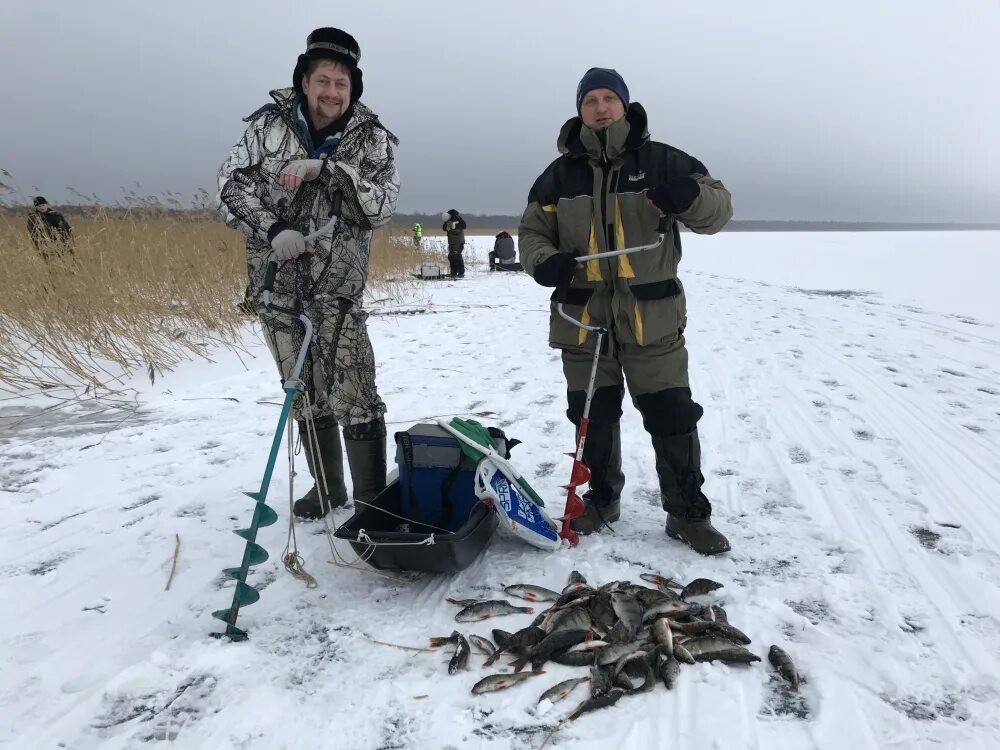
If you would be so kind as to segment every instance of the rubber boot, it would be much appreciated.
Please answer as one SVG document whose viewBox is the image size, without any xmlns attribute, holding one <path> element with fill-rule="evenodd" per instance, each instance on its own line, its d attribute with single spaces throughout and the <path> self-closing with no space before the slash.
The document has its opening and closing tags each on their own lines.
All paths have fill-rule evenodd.
<svg viewBox="0 0 1000 750">
<path fill-rule="evenodd" d="M 344 432 L 345 444 L 352 480 L 353 496 L 356 501 L 369 502 L 386 487 L 386 429 L 384 421 L 381 417 L 374 421 L 345 427 Z"/>
<path fill-rule="evenodd" d="M 348 497 L 344 479 L 343 456 L 339 424 L 333 416 L 313 420 L 313 424 L 327 489 L 326 510 L 343 506 L 347 503 Z M 294 503 L 293 512 L 296 517 L 303 519 L 319 519 L 325 514 L 320 498 L 319 486 L 322 478 L 315 465 L 311 441 L 308 436 L 306 422 L 299 421 L 299 432 L 309 471 L 315 480 L 312 488 L 301 498 Z"/>
<path fill-rule="evenodd" d="M 668 536 L 683 541 L 700 554 L 713 555 L 728 551 L 731 547 L 727 539 L 711 523 L 711 503 L 701 490 L 704 480 L 700 467 L 700 443 L 696 429 L 687 434 L 670 436 L 652 436 L 663 507 L 668 514 L 665 529 Z"/>
<path fill-rule="evenodd" d="M 576 533 L 586 535 L 605 528 L 620 518 L 620 498 L 625 478 L 622 471 L 620 423 L 616 422 L 609 425 L 590 425 L 584 449 L 583 460 L 592 473 L 588 491 L 583 495 L 585 506 L 584 514 L 575 519 L 571 519 L 571 527 Z"/>
</svg>

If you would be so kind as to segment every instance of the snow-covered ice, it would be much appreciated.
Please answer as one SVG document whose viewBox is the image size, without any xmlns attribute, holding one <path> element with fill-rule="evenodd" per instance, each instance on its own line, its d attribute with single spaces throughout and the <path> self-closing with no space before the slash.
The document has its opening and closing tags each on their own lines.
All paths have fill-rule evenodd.
<svg viewBox="0 0 1000 750">
<path fill-rule="evenodd" d="M 523 581 L 559 589 L 573 568 L 597 583 L 657 572 L 687 580 L 702 576 L 724 582 L 727 611 L 765 661 L 746 669 L 706 663 L 683 668 L 677 687 L 629 697 L 563 727 L 548 745 L 578 748 L 993 748 L 1000 745 L 1000 300 L 999 233 L 785 235 L 728 233 L 709 238 L 684 235 L 693 390 L 706 412 L 701 424 L 707 491 L 734 552 L 706 559 L 665 537 L 650 444 L 632 407 L 623 418 L 625 496 L 616 532 L 586 538 L 578 548 L 548 554 L 499 536 L 472 566 L 459 574 L 402 582 L 332 564 L 321 524 L 299 525 L 298 544 L 319 587 L 309 590 L 280 566 L 287 533 L 288 474 L 283 450 L 269 497 L 282 519 L 257 536 L 272 558 L 250 574 L 261 600 L 239 614 L 251 640 L 235 645 L 208 636 L 222 627 L 209 613 L 228 606 L 233 592 L 220 570 L 238 564 L 244 543 L 231 532 L 249 521 L 252 502 L 239 493 L 258 486 L 282 396 L 269 354 L 248 326 L 246 353 L 219 352 L 214 363 L 196 361 L 139 388 L 139 410 L 110 414 L 73 406 L 38 415 L 38 399 L 0 403 L 0 602 L 0 747 L 82 749 L 172 746 L 187 748 L 537 748 L 553 725 L 587 693 L 583 687 L 544 713 L 533 708 L 543 690 L 580 671 L 550 663 L 545 674 L 505 691 L 473 697 L 469 688 L 487 673 L 475 654 L 468 673 L 447 675 L 447 653 L 399 650 L 373 641 L 418 647 L 457 628 L 447 596 L 503 595 L 501 585 Z M 464 281 L 417 284 L 406 303 L 375 303 L 370 323 L 391 432 L 435 415 L 474 415 L 524 441 L 512 457 L 533 485 L 556 506 L 573 445 L 558 354 L 546 346 L 548 294 L 522 274 L 488 274 L 480 261 Z M 785 692 L 765 660 L 770 643 L 788 650 L 807 680 L 797 697 Z M 512 631 L 532 618 L 519 615 L 489 622 Z M 177 537 L 181 545 L 172 586 L 164 591 Z M 484 258 L 490 238 L 474 238 L 471 254 Z M 301 465 L 295 493 L 309 481 Z M 489 636 L 488 627 L 459 628 Z"/>
</svg>

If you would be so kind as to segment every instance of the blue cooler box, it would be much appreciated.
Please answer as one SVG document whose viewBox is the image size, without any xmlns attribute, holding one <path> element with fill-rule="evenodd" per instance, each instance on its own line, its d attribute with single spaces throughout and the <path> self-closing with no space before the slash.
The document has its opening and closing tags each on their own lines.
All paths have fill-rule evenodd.
<svg viewBox="0 0 1000 750">
<path fill-rule="evenodd" d="M 475 494 L 474 479 L 477 463 L 464 454 L 457 439 L 435 423 L 419 423 L 405 431 L 396 433 L 396 463 L 399 469 L 400 504 L 401 515 L 414 524 L 451 531 L 455 531 L 465 525 L 479 501 Z M 497 447 L 502 456 L 507 449 L 501 438 Z"/>
</svg>

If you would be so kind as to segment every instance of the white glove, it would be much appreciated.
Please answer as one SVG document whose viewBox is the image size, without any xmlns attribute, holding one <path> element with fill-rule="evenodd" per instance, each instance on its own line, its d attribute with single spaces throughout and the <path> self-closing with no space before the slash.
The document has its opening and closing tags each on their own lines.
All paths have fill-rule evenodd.
<svg viewBox="0 0 1000 750">
<path fill-rule="evenodd" d="M 286 261 L 297 257 L 307 251 L 304 235 L 298 231 L 290 229 L 285 229 L 278 233 L 274 238 L 271 243 L 275 259 L 279 261 Z"/>
<path fill-rule="evenodd" d="M 311 181 L 316 179 L 319 175 L 324 161 L 320 159 L 303 159 L 288 162 L 281 170 L 279 174 L 279 184 L 286 188 L 297 188 L 304 181 Z"/>
</svg>

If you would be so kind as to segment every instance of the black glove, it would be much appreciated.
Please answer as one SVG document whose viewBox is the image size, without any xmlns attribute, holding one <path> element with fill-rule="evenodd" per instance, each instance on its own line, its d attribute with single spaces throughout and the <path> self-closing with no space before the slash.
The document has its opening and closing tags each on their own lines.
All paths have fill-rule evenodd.
<svg viewBox="0 0 1000 750">
<path fill-rule="evenodd" d="M 574 275 L 577 263 L 574 257 L 566 253 L 558 252 L 535 267 L 533 276 L 537 283 L 546 287 L 568 286 Z"/>
<path fill-rule="evenodd" d="M 691 177 L 685 176 L 672 178 L 665 183 L 647 191 L 647 197 L 660 211 L 666 214 L 681 214 L 688 210 L 700 193 L 699 184 Z"/>
</svg>

